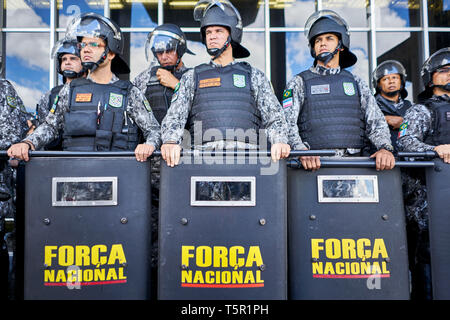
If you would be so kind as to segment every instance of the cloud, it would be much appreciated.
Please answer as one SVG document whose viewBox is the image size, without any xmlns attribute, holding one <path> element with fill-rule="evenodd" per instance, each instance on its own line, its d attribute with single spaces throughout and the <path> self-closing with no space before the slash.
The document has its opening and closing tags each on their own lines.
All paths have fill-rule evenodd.
<svg viewBox="0 0 450 320">
<path fill-rule="evenodd" d="M 13 85 L 17 92 L 19 96 L 22 100 L 27 110 L 28 111 L 34 114 L 36 105 L 43 94 L 41 90 L 22 85 L 16 82 L 10 80 L 11 84 Z"/>
</svg>

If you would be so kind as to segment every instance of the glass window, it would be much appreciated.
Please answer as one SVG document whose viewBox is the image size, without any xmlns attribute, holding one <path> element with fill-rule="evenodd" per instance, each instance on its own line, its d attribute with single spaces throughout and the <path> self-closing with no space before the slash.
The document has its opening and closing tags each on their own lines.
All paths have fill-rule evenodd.
<svg viewBox="0 0 450 320">
<path fill-rule="evenodd" d="M 366 17 L 367 8 L 369 1 L 363 0 L 322 0 L 322 9 L 328 9 L 332 10 L 336 12 L 346 21 L 350 28 L 355 27 L 368 27 L 368 22 Z"/>
<path fill-rule="evenodd" d="M 172 23 L 186 27 L 199 27 L 199 23 L 193 19 L 193 9 L 197 1 L 175 0 L 171 0 L 167 1 L 164 1 L 164 23 Z M 255 0 L 232 0 L 233 5 L 237 8 L 242 18 L 244 27 L 264 27 L 264 5 L 260 5 L 259 1 Z"/>
<path fill-rule="evenodd" d="M 390 0 L 378 0 L 373 3 L 375 3 L 376 27 L 386 28 L 399 27 L 407 27 L 420 26 L 420 1 L 416 0 L 398 0 L 394 1 Z"/>
<path fill-rule="evenodd" d="M 90 12 L 94 12 L 103 15 L 104 13 L 104 0 L 88 0 L 84 1 L 74 0 L 57 0 L 58 27 L 65 28 L 70 20 L 75 16 L 82 13 Z"/>
<path fill-rule="evenodd" d="M 429 27 L 450 27 L 450 0 L 428 0 L 428 9 Z"/>
<path fill-rule="evenodd" d="M 265 38 L 263 32 L 244 32 L 241 44 L 250 51 L 250 57 L 243 59 L 250 63 L 254 67 L 259 69 L 265 73 Z"/>
<path fill-rule="evenodd" d="M 315 2 L 312 0 L 298 0 L 296 1 L 275 1 L 276 4 L 270 5 L 270 22 L 272 27 L 299 27 L 303 28 L 308 17 L 315 12 Z"/>
<path fill-rule="evenodd" d="M 420 91 L 421 82 L 420 77 L 420 70 L 422 63 L 422 55 L 420 47 L 421 39 L 421 34 L 418 32 L 378 32 L 376 36 L 377 40 L 376 44 L 377 48 L 377 64 L 387 60 L 397 60 L 405 67 L 407 74 L 407 79 L 406 88 L 408 92 L 407 100 L 415 101 L 415 98 Z M 410 54 L 405 54 L 406 51 Z"/>
<path fill-rule="evenodd" d="M 358 76 L 365 81 L 368 86 L 370 84 L 369 79 L 370 70 L 369 65 L 368 35 L 366 32 L 350 32 L 350 51 L 357 56 L 357 60 L 356 64 L 349 68 L 347 70 Z"/>
<path fill-rule="evenodd" d="M 6 60 L 5 67 L 6 71 L 5 78 L 9 80 L 13 84 L 19 95 L 22 99 L 28 111 L 34 112 L 37 103 L 42 94 L 49 90 L 48 86 L 49 82 L 49 56 L 50 46 L 48 33 L 8 33 L 6 36 Z"/>
<path fill-rule="evenodd" d="M 38 1 L 16 0 L 5 0 L 4 3 L 6 10 L 5 20 L 4 25 L 7 27 L 31 27 L 48 28 L 50 23 L 50 16 L 49 1 Z"/>
<path fill-rule="evenodd" d="M 142 0 L 138 0 L 130 2 L 131 1 L 122 1 L 114 4 L 114 6 L 112 2 L 110 5 L 111 13 L 110 15 L 112 19 L 118 23 L 120 27 L 141 27 L 148 28 L 157 26 L 157 1 L 153 2 L 149 2 Z"/>
</svg>

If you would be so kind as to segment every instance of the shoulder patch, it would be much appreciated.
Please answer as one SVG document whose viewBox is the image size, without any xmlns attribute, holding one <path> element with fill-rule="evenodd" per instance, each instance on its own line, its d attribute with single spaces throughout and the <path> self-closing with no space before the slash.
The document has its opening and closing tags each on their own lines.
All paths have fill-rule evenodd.
<svg viewBox="0 0 450 320">
<path fill-rule="evenodd" d="M 234 86 L 240 88 L 244 88 L 246 86 L 246 82 L 245 75 L 237 74 L 233 74 L 233 82 Z"/>
<path fill-rule="evenodd" d="M 408 126 L 408 122 L 403 122 L 405 123 L 402 123 L 399 129 L 398 138 L 402 137 L 402 136 L 406 135 L 407 130 Z"/>
<path fill-rule="evenodd" d="M 7 104 L 12 108 L 16 108 L 17 106 L 17 101 L 15 97 L 11 96 L 7 96 L 6 98 L 7 100 Z"/>
<path fill-rule="evenodd" d="M 143 97 L 143 101 L 144 105 L 149 113 L 150 112 L 152 111 L 152 110 L 148 101 L 146 97 Z"/>
<path fill-rule="evenodd" d="M 284 90 L 283 93 L 283 100 L 288 98 L 291 97 L 292 97 L 292 89 L 287 89 L 289 90 Z"/>
</svg>

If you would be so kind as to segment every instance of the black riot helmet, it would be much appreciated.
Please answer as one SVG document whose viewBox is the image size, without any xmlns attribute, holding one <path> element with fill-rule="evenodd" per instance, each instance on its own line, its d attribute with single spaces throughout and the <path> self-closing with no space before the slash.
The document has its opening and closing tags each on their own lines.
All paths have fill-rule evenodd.
<svg viewBox="0 0 450 320">
<path fill-rule="evenodd" d="M 327 63 L 333 58 L 338 51 L 340 51 L 339 60 L 339 65 L 343 68 L 349 67 L 355 64 L 358 58 L 349 50 L 350 46 L 350 37 L 347 22 L 335 12 L 331 10 L 321 10 L 316 12 L 309 17 L 305 25 L 304 32 L 308 40 L 310 48 L 310 52 L 316 63 L 317 60 Z M 318 55 L 315 53 L 314 46 L 314 41 L 316 37 L 322 34 L 326 34 L 327 33 L 331 33 L 336 35 L 339 39 L 338 47 L 332 52 L 325 52 Z"/>
<path fill-rule="evenodd" d="M 225 27 L 230 31 L 230 36 L 222 48 L 218 49 L 215 48 L 211 49 L 207 49 L 208 53 L 215 59 L 221 55 L 230 44 L 233 49 L 233 58 L 245 58 L 249 56 L 250 52 L 240 44 L 242 39 L 243 27 L 241 16 L 237 10 L 229 0 L 199 0 L 195 6 L 194 11 L 194 19 L 200 22 L 200 27 L 202 43 L 206 44 L 206 40 L 205 31 L 208 26 L 220 26 Z"/>
<path fill-rule="evenodd" d="M 432 81 L 433 73 L 438 69 L 442 67 L 450 65 L 450 47 L 446 47 L 437 51 L 430 56 L 424 63 L 421 69 L 421 75 L 423 83 L 425 90 L 421 93 L 419 95 L 420 98 L 424 98 L 432 96 L 432 87 L 440 87 L 446 91 L 450 91 L 450 82 L 445 85 L 434 85 Z"/>
<path fill-rule="evenodd" d="M 115 57 L 112 61 L 111 68 L 112 72 L 118 74 L 126 74 L 130 72 L 130 70 L 127 64 L 121 57 L 124 47 L 124 39 L 120 28 L 116 23 L 109 19 L 96 13 L 91 12 L 82 14 L 74 18 L 69 24 L 66 31 L 66 36 L 72 38 L 76 38 L 80 43 L 83 37 L 102 38 L 106 44 L 105 50 L 98 62 L 83 62 L 83 64 L 87 69 L 94 70 L 105 60 L 108 52 L 110 51 L 115 53 Z"/>
<path fill-rule="evenodd" d="M 147 39 L 145 46 L 145 54 L 147 61 L 151 61 L 150 54 L 150 50 L 154 56 L 157 60 L 157 52 L 171 51 L 175 50 L 177 54 L 178 58 L 176 64 L 165 68 L 171 70 L 175 70 L 178 66 L 181 60 L 182 56 L 186 53 L 194 55 L 194 53 L 187 48 L 187 43 L 186 36 L 178 26 L 174 24 L 167 23 L 156 27 L 152 32 L 148 34 Z"/>
<path fill-rule="evenodd" d="M 394 74 L 398 74 L 401 78 L 401 83 L 400 94 L 402 99 L 406 98 L 408 94 L 405 88 L 405 84 L 407 75 L 404 66 L 399 62 L 395 60 L 386 60 L 377 66 L 377 67 L 372 74 L 372 82 L 373 86 L 376 90 L 376 94 L 380 93 L 381 90 L 378 85 L 380 79 L 387 75 Z M 393 94 L 395 95 L 398 93 L 396 92 Z"/>
<path fill-rule="evenodd" d="M 52 58 L 55 59 L 57 72 L 65 78 L 72 78 L 70 79 L 81 77 L 85 72 L 84 67 L 78 72 L 71 70 L 61 70 L 61 66 L 62 58 L 65 54 L 71 54 L 76 56 L 80 59 L 80 52 L 78 46 L 77 39 L 72 39 L 65 38 L 56 42 L 52 50 Z"/>
</svg>

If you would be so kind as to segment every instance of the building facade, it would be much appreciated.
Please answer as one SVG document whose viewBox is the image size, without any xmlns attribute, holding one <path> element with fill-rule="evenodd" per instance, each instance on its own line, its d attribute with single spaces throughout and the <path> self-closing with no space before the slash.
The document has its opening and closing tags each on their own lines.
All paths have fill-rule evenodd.
<svg viewBox="0 0 450 320">
<path fill-rule="evenodd" d="M 242 15 L 244 27 L 243 45 L 250 50 L 251 56 L 246 60 L 265 72 L 272 83 L 276 94 L 280 98 L 285 85 L 293 76 L 309 67 L 313 63 L 304 33 L 304 25 L 307 19 L 315 10 L 328 9 L 336 11 L 348 22 L 351 34 L 351 50 L 358 56 L 358 62 L 350 70 L 371 84 L 371 74 L 378 64 L 389 59 L 399 60 L 405 67 L 408 73 L 407 80 L 408 99 L 415 101 L 417 94 L 421 91 L 420 68 L 423 62 L 430 54 L 443 47 L 450 46 L 450 0 L 231 0 Z M 196 55 L 185 55 L 184 59 L 186 66 L 193 66 L 210 60 L 200 40 L 199 27 L 193 18 L 193 7 L 197 1 L 177 0 L 1 0 L 1 48 L 3 65 L 2 76 L 14 83 L 28 110 L 34 112 L 39 97 L 62 80 L 55 70 L 55 63 L 50 55 L 54 42 L 63 37 L 67 23 L 77 14 L 87 12 L 97 12 L 113 19 L 120 25 L 125 36 L 126 47 L 124 56 L 131 68 L 130 80 L 149 65 L 145 58 L 144 47 L 147 35 L 157 24 L 172 23 L 179 25 L 188 37 L 188 46 Z"/>
</svg>

